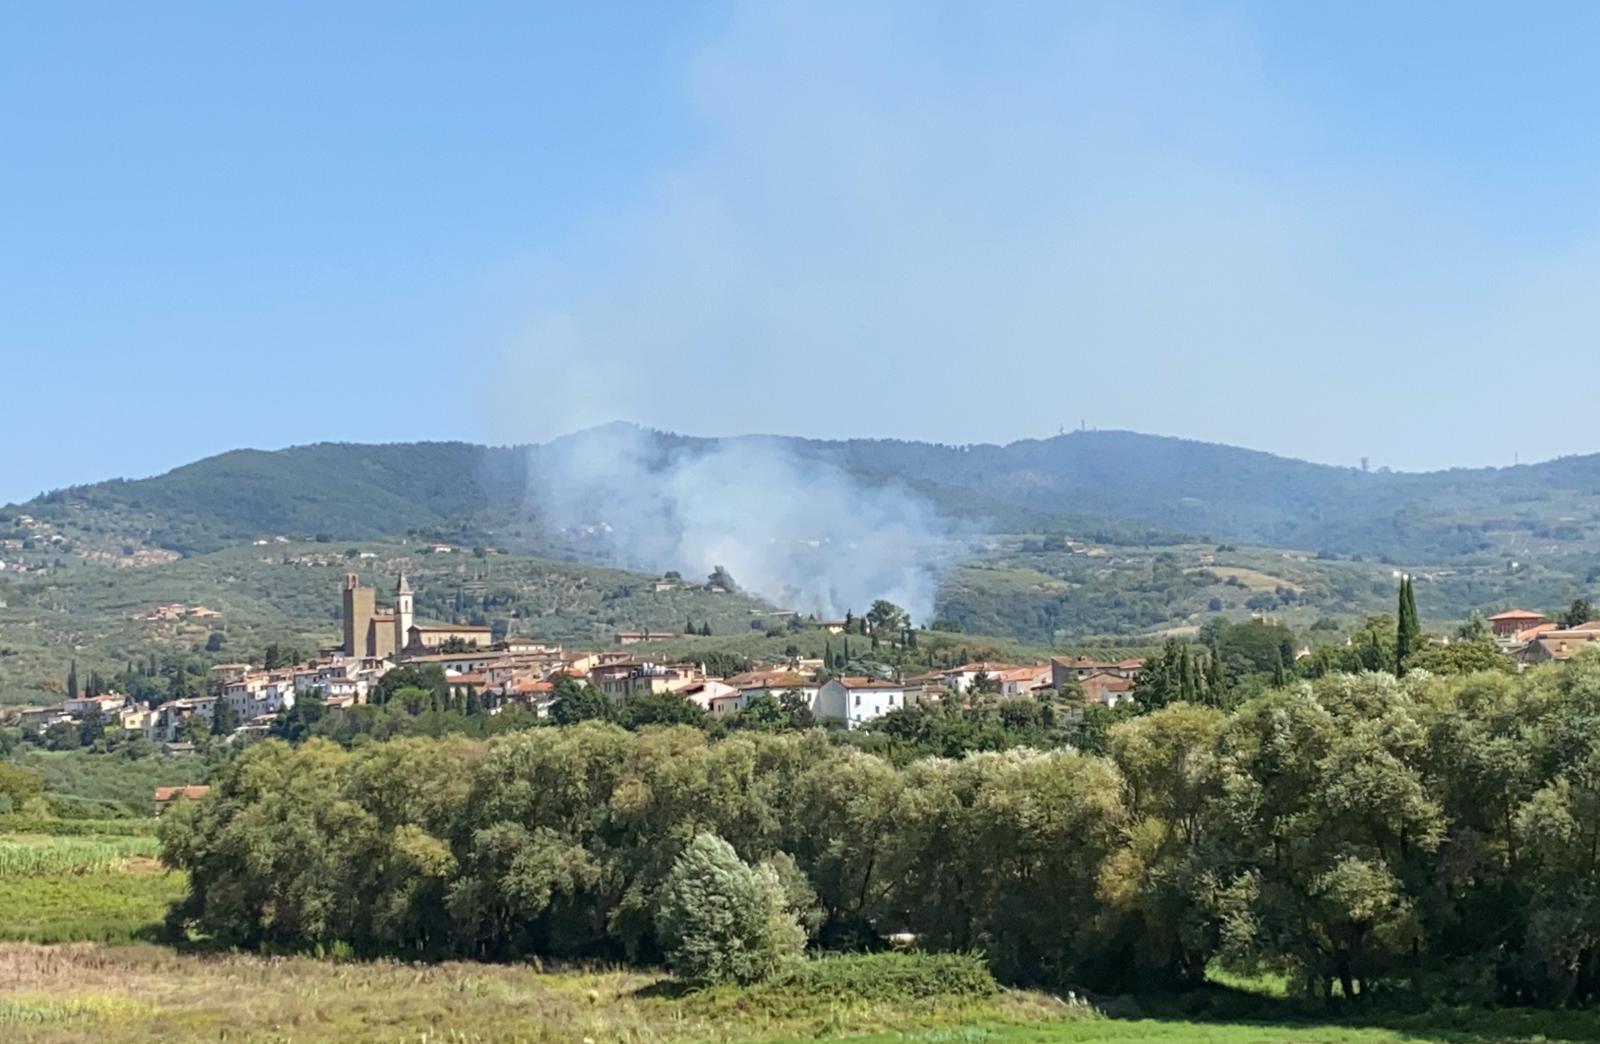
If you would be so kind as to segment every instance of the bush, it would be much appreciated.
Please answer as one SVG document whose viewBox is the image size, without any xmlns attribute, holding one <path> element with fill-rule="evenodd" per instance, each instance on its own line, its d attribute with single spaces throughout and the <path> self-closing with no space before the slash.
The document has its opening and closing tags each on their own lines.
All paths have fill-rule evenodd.
<svg viewBox="0 0 1600 1044">
<path fill-rule="evenodd" d="M 0 834 L 27 834 L 63 837 L 98 836 L 154 836 L 157 821 L 152 817 L 141 819 L 64 819 L 18 814 L 0 815 Z"/>
<path fill-rule="evenodd" d="M 934 997 L 982 997 L 997 994 L 1000 988 L 980 953 L 883 953 L 836 955 L 795 963 L 771 983 L 772 988 L 794 995 L 810 995 L 838 1000 L 899 1003 Z"/>
<path fill-rule="evenodd" d="M 804 933 L 786 907 L 788 897 L 776 872 L 769 866 L 753 868 L 741 860 L 730 844 L 714 834 L 700 833 L 673 864 L 662 891 L 655 918 L 669 967 L 683 980 L 699 985 L 727 982 L 746 984 L 770 978 L 803 950 Z"/>
<path fill-rule="evenodd" d="M 44 781 L 42 773 L 17 765 L 0 763 L 0 795 L 5 795 L 9 800 L 9 808 L 19 808 L 42 793 Z"/>
</svg>

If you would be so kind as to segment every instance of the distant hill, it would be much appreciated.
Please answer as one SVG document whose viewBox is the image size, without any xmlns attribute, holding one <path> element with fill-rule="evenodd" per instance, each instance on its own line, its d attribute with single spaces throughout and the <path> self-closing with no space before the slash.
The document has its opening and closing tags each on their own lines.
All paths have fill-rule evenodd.
<svg viewBox="0 0 1600 1044">
<path fill-rule="evenodd" d="M 996 445 L 954 446 L 893 440 L 812 440 L 758 436 L 721 440 L 640 431 L 652 467 L 676 453 L 698 453 L 755 440 L 801 459 L 832 463 L 868 486 L 892 482 L 908 487 L 950 517 L 996 530 L 1078 533 L 1121 542 L 1163 542 L 1179 534 L 1405 561 L 1437 561 L 1463 555 L 1578 552 L 1600 547 L 1600 455 L 1502 469 L 1464 469 L 1418 474 L 1367 473 L 1216 444 L 1118 431 L 1095 431 Z M 265 533 L 350 540 L 432 529 L 463 538 L 515 528 L 542 507 L 529 493 L 528 466 L 570 449 L 579 435 L 541 446 L 492 448 L 462 443 L 320 444 L 270 452 L 243 450 L 213 456 L 153 478 L 104 482 L 59 490 L 12 509 L 56 519 L 104 541 L 136 542 L 193 555 Z M 521 528 L 528 550 L 546 552 L 535 529 Z"/>
<path fill-rule="evenodd" d="M 855 532 L 817 540 L 812 521 L 749 538 L 787 561 L 786 580 L 822 578 L 841 608 L 861 609 L 921 568 L 928 574 L 919 619 L 964 632 L 1069 649 L 1080 643 L 1145 643 L 1191 632 L 1209 617 L 1268 613 L 1314 640 L 1334 640 L 1348 623 L 1391 606 L 1400 569 L 1416 575 L 1423 617 L 1441 627 L 1477 608 L 1555 609 L 1580 596 L 1600 602 L 1600 456 L 1573 457 L 1535 465 L 1416 474 L 1365 473 L 1230 447 L 1123 432 L 1082 432 L 1000 446 L 961 447 L 889 440 L 702 439 L 615 425 L 536 446 L 486 447 L 462 443 L 318 444 L 277 451 L 240 450 L 204 459 L 156 477 L 73 486 L 0 512 L 0 702 L 48 699 L 70 663 L 105 672 L 151 652 L 196 652 L 221 628 L 227 656 L 256 652 L 273 640 L 310 647 L 331 637 L 337 578 L 352 565 L 380 580 L 402 567 L 423 582 L 418 611 L 438 618 L 481 617 L 543 638 L 603 643 L 617 627 L 681 630 L 706 622 L 721 638 L 763 642 L 770 607 L 753 598 L 655 584 L 667 568 L 701 579 L 729 545 L 711 541 L 642 558 L 610 526 L 669 529 L 676 511 L 707 514 L 735 539 L 779 499 L 854 519 Z M 898 515 L 867 510 L 889 488 L 907 490 L 949 526 L 899 528 Z M 673 463 L 717 453 L 739 462 L 663 502 L 652 495 L 683 476 Z M 592 469 L 617 469 L 576 507 L 556 503 Z M 204 606 L 223 615 L 152 622 L 153 608 L 169 603 Z M 807 600 L 793 588 L 765 584 L 771 604 L 791 608 Z M 771 472 L 760 488 L 742 485 L 745 473 Z M 832 485 L 822 463 L 853 480 Z"/>
</svg>

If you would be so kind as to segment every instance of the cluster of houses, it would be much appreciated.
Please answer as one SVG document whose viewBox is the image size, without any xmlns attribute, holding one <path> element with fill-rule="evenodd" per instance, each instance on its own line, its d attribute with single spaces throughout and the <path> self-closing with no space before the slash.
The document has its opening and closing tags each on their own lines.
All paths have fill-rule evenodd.
<svg viewBox="0 0 1600 1044">
<path fill-rule="evenodd" d="M 738 712 L 765 696 L 804 706 L 820 721 L 831 721 L 853 729 L 899 708 L 948 699 L 952 693 L 969 701 L 980 692 L 1002 698 L 1033 696 L 1044 690 L 1064 691 L 1076 684 L 1086 703 L 1113 706 L 1131 695 L 1141 660 L 1104 661 L 1061 657 L 1038 665 L 975 662 L 898 679 L 828 675 L 821 660 L 799 659 L 726 677 L 709 676 L 698 663 L 657 663 L 620 648 L 584 652 L 510 638 L 489 648 L 399 656 L 395 659 L 348 656 L 334 649 L 305 664 L 269 670 L 237 662 L 213 667 L 209 694 L 170 701 L 149 710 L 114 694 L 68 700 L 53 707 L 22 712 L 22 724 L 44 728 L 61 721 L 80 721 L 91 715 L 174 749 L 181 749 L 185 723 L 196 717 L 208 732 L 224 704 L 232 711 L 234 740 L 266 735 L 279 712 L 294 706 L 296 699 L 314 693 L 335 712 L 365 702 L 382 677 L 398 665 L 439 667 L 453 695 L 477 694 L 492 713 L 515 704 L 545 716 L 556 699 L 556 683 L 563 677 L 586 682 L 617 705 L 645 695 L 676 694 L 720 719 Z"/>
<path fill-rule="evenodd" d="M 201 605 L 188 606 L 183 603 L 168 603 L 156 607 L 148 612 L 134 615 L 132 619 L 150 622 L 177 622 L 186 619 L 212 619 L 222 616 L 219 611 Z"/>
<path fill-rule="evenodd" d="M 41 727 L 93 717 L 179 750 L 191 721 L 210 731 L 226 706 L 232 740 L 265 735 L 280 712 L 312 693 L 334 712 L 365 703 L 384 675 L 399 666 L 439 668 L 453 697 L 475 694 L 491 714 L 517 704 L 542 716 L 549 713 L 562 678 L 586 682 L 618 705 L 645 695 L 676 694 L 720 719 L 738 712 L 765 696 L 806 707 L 818 720 L 853 729 L 900 708 L 955 696 L 970 701 L 978 692 L 1006 698 L 1032 696 L 1044 690 L 1081 692 L 1085 703 L 1113 706 L 1131 695 L 1142 660 L 1101 661 L 1080 657 L 1030 664 L 976 662 L 896 679 L 830 675 L 822 660 L 800 658 L 727 677 L 710 676 L 701 663 L 659 663 L 627 648 L 644 640 L 678 637 L 675 633 L 620 631 L 614 648 L 580 651 L 511 636 L 492 642 L 487 628 L 431 627 L 413 622 L 411 587 L 403 576 L 396 582 L 394 610 L 376 610 L 372 591 L 350 576 L 343 588 L 343 643 L 300 665 L 267 669 L 241 662 L 212 666 L 208 694 L 169 701 L 151 709 L 112 694 L 70 699 L 56 706 L 23 712 L 22 724 Z"/>
<path fill-rule="evenodd" d="M 1488 617 L 1493 637 L 1502 649 L 1524 665 L 1567 660 L 1600 639 L 1600 621 L 1588 621 L 1573 625 L 1563 625 L 1542 614 L 1520 609 L 1511 609 Z"/>
</svg>

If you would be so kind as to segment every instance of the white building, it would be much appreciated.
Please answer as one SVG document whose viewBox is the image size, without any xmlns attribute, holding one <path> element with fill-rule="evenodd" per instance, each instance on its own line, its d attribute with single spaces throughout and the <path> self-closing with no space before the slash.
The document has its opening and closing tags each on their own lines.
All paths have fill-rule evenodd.
<svg viewBox="0 0 1600 1044">
<path fill-rule="evenodd" d="M 736 696 L 721 694 L 711 701 L 710 708 L 714 716 L 720 717 L 747 708 L 752 701 L 768 696 L 777 699 L 790 692 L 801 696 L 813 714 L 818 714 L 818 697 L 822 686 L 810 675 L 789 670 L 754 670 L 725 678 L 725 684 L 738 691 Z"/>
<path fill-rule="evenodd" d="M 726 701 L 731 698 L 736 701 L 740 694 L 739 690 L 724 682 L 716 679 L 706 679 L 693 683 L 678 691 L 679 695 L 700 707 L 718 716 L 727 713 L 726 709 L 719 712 L 717 708 L 719 701 Z"/>
<path fill-rule="evenodd" d="M 116 718 L 126 703 L 125 699 L 121 694 L 110 693 L 99 696 L 82 696 L 65 700 L 62 706 L 66 714 L 79 719 L 97 717 L 107 721 Z"/>
<path fill-rule="evenodd" d="M 904 707 L 906 703 L 904 687 L 901 683 L 881 681 L 865 677 L 844 677 L 832 679 L 822 686 L 817 697 L 814 712 L 819 719 L 831 719 L 844 722 L 847 728 L 854 729 L 891 711 Z"/>
</svg>

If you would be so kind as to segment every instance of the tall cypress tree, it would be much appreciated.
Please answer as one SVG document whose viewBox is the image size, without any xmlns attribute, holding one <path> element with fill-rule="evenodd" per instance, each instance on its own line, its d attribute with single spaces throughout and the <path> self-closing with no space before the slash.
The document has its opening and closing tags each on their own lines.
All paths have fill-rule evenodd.
<svg viewBox="0 0 1600 1044">
<path fill-rule="evenodd" d="M 76 661 L 72 659 L 66 681 L 67 698 L 75 700 L 80 696 L 79 682 L 76 667 Z"/>
<path fill-rule="evenodd" d="M 1396 657 L 1396 677 L 1405 676 L 1408 657 L 1422 646 L 1422 637 L 1411 578 L 1407 576 L 1402 578 L 1399 594 Z"/>
</svg>

